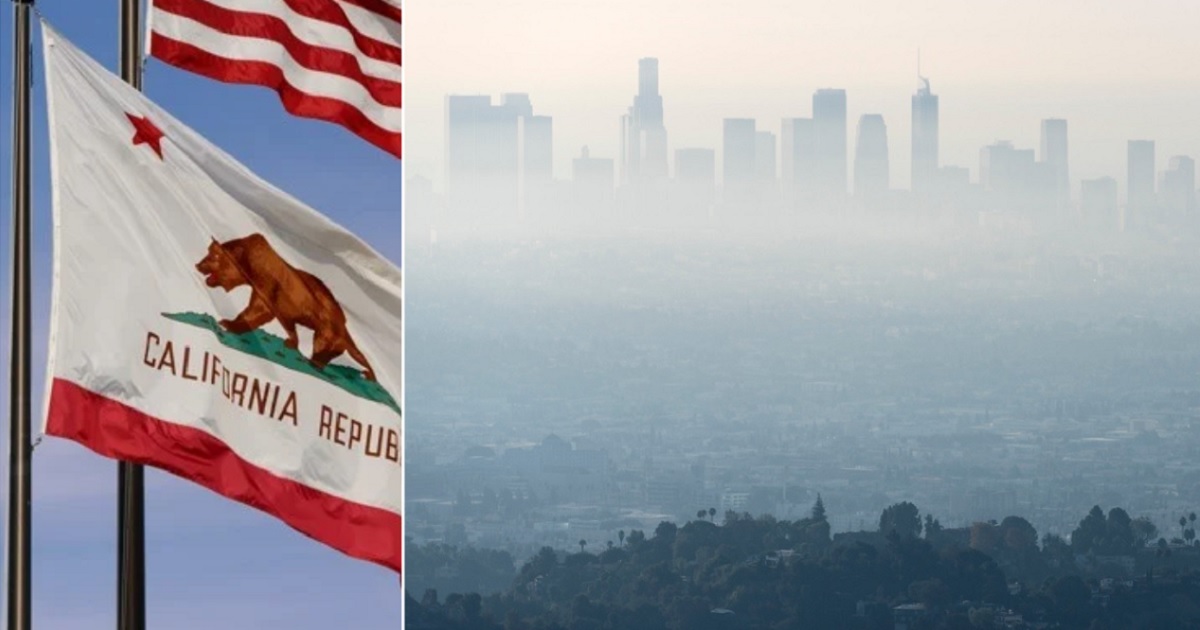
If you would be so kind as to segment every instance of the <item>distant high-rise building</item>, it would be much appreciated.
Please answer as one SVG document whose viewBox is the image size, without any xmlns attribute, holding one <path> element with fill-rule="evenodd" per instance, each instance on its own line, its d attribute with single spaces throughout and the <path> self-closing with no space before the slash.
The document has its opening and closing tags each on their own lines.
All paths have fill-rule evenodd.
<svg viewBox="0 0 1200 630">
<path fill-rule="evenodd" d="M 939 105 L 938 96 L 932 93 L 928 79 L 922 77 L 918 66 L 918 78 L 921 84 L 912 98 L 912 150 L 911 173 L 911 190 L 917 193 L 929 193 L 939 180 L 938 174 L 939 162 Z"/>
<path fill-rule="evenodd" d="M 478 217 L 489 216 L 511 219 L 519 207 L 520 144 L 518 124 L 520 113 L 514 105 L 516 101 L 510 95 L 499 105 L 493 105 L 490 97 L 477 95 L 448 95 L 445 100 L 445 164 L 447 204 L 454 211 L 467 211 Z"/>
<path fill-rule="evenodd" d="M 659 71 L 657 58 L 644 58 L 639 60 L 638 89 L 633 104 L 622 118 L 622 166 L 621 178 L 624 183 L 633 184 L 665 178 L 667 174 L 667 136 L 664 124 L 663 100 L 658 88 Z"/>
<path fill-rule="evenodd" d="M 683 148 L 675 151 L 675 174 L 674 193 L 672 197 L 672 205 L 688 213 L 696 213 L 700 210 L 706 210 L 714 203 L 716 186 L 715 151 L 711 149 L 699 148 Z"/>
<path fill-rule="evenodd" d="M 1160 187 L 1162 207 L 1177 218 L 1191 216 L 1195 209 L 1195 164 L 1192 158 L 1185 156 L 1175 156 L 1169 159 L 1167 170 L 1163 173 Z"/>
<path fill-rule="evenodd" d="M 1155 181 L 1155 143 L 1151 140 L 1129 140 L 1127 147 L 1127 203 L 1126 222 L 1141 222 L 1146 220 L 1156 204 Z"/>
<path fill-rule="evenodd" d="M 876 196 L 887 192 L 890 185 L 889 163 L 886 125 L 881 114 L 865 114 L 861 116 L 858 124 L 854 166 L 854 190 L 856 196 Z"/>
<path fill-rule="evenodd" d="M 1059 207 L 1064 207 L 1070 202 L 1070 192 L 1068 158 L 1068 130 L 1067 121 L 1062 119 L 1046 119 L 1041 122 L 1041 152 L 1040 159 L 1043 164 L 1047 165 L 1053 180 L 1053 196 Z"/>
<path fill-rule="evenodd" d="M 575 200 L 577 207 L 584 211 L 591 211 L 601 209 L 612 203 L 615 179 L 613 159 L 592 157 L 587 146 L 583 146 L 580 157 L 572 159 L 572 183 L 575 193 Z"/>
<path fill-rule="evenodd" d="M 1109 176 L 1095 179 L 1083 180 L 1081 184 L 1080 205 L 1083 220 L 1087 223 L 1106 230 L 1119 230 L 1121 226 L 1117 181 Z"/>
<path fill-rule="evenodd" d="M 675 165 L 676 179 L 693 182 L 708 182 L 715 185 L 715 153 L 712 149 L 700 148 L 682 148 L 675 151 Z"/>
<path fill-rule="evenodd" d="M 820 89 L 813 94 L 813 118 L 817 167 L 816 182 L 822 197 L 837 198 L 845 195 L 847 191 L 847 109 L 846 92 L 842 89 Z"/>
<path fill-rule="evenodd" d="M 727 204 L 742 204 L 756 202 L 752 197 L 753 185 L 756 175 L 756 161 L 758 149 L 758 136 L 754 119 L 728 118 L 723 121 L 722 196 Z"/>
<path fill-rule="evenodd" d="M 509 219 L 527 204 L 544 200 L 552 184 L 552 119 L 548 116 L 534 116 L 530 98 L 526 93 L 502 94 L 499 105 L 494 105 L 490 97 L 478 95 L 448 95 L 445 100 L 446 116 L 445 150 L 447 203 L 455 211 L 468 211 L 476 217 L 493 217 Z"/>
<path fill-rule="evenodd" d="M 757 154 L 757 133 L 755 119 L 727 118 L 723 124 L 723 185 L 752 179 L 755 173 L 755 161 Z"/>
<path fill-rule="evenodd" d="M 780 175 L 784 197 L 791 205 L 808 205 L 814 192 L 816 161 L 816 141 L 812 118 L 786 118 L 782 120 L 780 141 L 781 169 Z"/>
<path fill-rule="evenodd" d="M 535 208 L 544 209 L 549 202 L 553 184 L 553 119 L 549 116 L 531 114 L 520 118 L 520 127 L 522 175 L 521 179 L 523 203 L 526 208 Z"/>
<path fill-rule="evenodd" d="M 1036 162 L 1034 149 L 1015 149 L 1011 142 L 1001 141 L 981 149 L 980 174 L 980 187 L 988 193 L 988 199 L 995 203 L 995 209 L 1010 212 L 1028 213 L 1043 210 L 1050 197 L 1051 184 L 1050 171 Z"/>
</svg>

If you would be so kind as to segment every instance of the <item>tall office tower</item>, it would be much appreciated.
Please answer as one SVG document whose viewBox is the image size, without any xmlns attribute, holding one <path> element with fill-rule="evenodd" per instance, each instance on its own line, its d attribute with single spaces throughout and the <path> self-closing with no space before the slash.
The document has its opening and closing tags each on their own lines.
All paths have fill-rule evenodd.
<svg viewBox="0 0 1200 630">
<path fill-rule="evenodd" d="M 1161 195 L 1161 205 L 1175 218 L 1189 218 L 1195 209 L 1195 164 L 1192 158 L 1185 156 L 1176 156 L 1169 159 L 1167 170 L 1163 173 L 1160 187 Z"/>
<path fill-rule="evenodd" d="M 752 195 L 756 173 L 756 160 L 758 148 L 758 140 L 755 119 L 724 119 L 723 126 L 722 197 L 726 205 L 740 205 L 753 204 L 757 202 Z"/>
<path fill-rule="evenodd" d="M 664 125 L 663 100 L 658 88 L 658 60 L 654 58 L 639 59 L 638 92 L 635 96 L 633 104 L 622 118 L 622 152 L 621 177 L 623 183 L 632 184 L 663 179 L 667 177 L 667 135 Z"/>
<path fill-rule="evenodd" d="M 816 144 L 813 120 L 809 118 L 784 118 L 781 125 L 781 176 L 784 198 L 791 206 L 807 206 L 811 204 L 812 196 L 815 191 Z"/>
<path fill-rule="evenodd" d="M 1147 221 L 1156 204 L 1155 195 L 1155 143 L 1151 140 L 1129 140 L 1127 147 L 1127 195 L 1125 219 L 1127 224 L 1139 225 Z"/>
<path fill-rule="evenodd" d="M 1062 208 L 1066 207 L 1070 201 L 1070 192 L 1068 158 L 1068 128 L 1067 121 L 1063 119 L 1046 119 L 1041 122 L 1041 142 L 1040 161 L 1047 167 L 1051 181 L 1052 196 L 1057 207 Z"/>
<path fill-rule="evenodd" d="M 672 204 L 683 213 L 691 215 L 702 215 L 714 204 L 716 186 L 715 163 L 715 150 L 700 148 L 683 148 L 675 151 L 675 167 L 674 188 L 675 192 L 672 196 Z"/>
<path fill-rule="evenodd" d="M 1033 149 L 1015 149 L 1011 142 L 1001 141 L 985 147 L 981 149 L 980 172 L 980 185 L 998 210 L 1009 212 L 1020 212 L 1029 210 L 1029 203 L 1039 178 L 1039 173 Z"/>
<path fill-rule="evenodd" d="M 580 157 L 572 159 L 572 184 L 577 209 L 585 213 L 606 210 L 612 204 L 615 180 L 614 165 L 613 159 L 592 157 L 587 146 L 583 146 Z"/>
<path fill-rule="evenodd" d="M 912 131 L 911 190 L 916 193 L 927 194 L 937 189 L 939 162 L 939 105 L 938 96 L 932 93 L 928 79 L 921 76 L 918 61 L 918 78 L 921 84 L 912 98 Z"/>
<path fill-rule="evenodd" d="M 519 174 L 520 170 L 518 122 L 519 116 L 509 104 L 493 105 L 489 96 L 465 95 L 448 95 L 445 100 L 445 165 L 447 205 L 453 212 L 470 214 L 473 218 L 511 220 L 519 208 Z"/>
<path fill-rule="evenodd" d="M 540 202 L 547 195 L 552 183 L 552 119 L 548 116 L 535 116 L 528 94 L 503 94 L 499 105 L 493 105 L 490 97 L 477 95 L 448 95 L 445 100 L 446 186 L 448 207 L 456 211 L 465 211 L 479 219 L 494 218 L 511 221 L 527 201 Z"/>
<path fill-rule="evenodd" d="M 521 183 L 523 207 L 528 211 L 540 211 L 548 209 L 552 201 L 553 181 L 553 117 L 533 114 L 520 118 L 521 159 L 522 169 Z"/>
<path fill-rule="evenodd" d="M 890 181 L 886 124 L 881 114 L 865 114 L 861 116 L 858 124 L 854 166 L 854 190 L 857 197 L 876 197 L 889 191 Z"/>
<path fill-rule="evenodd" d="M 1083 180 L 1081 184 L 1080 205 L 1082 217 L 1085 223 L 1106 231 L 1121 230 L 1121 221 L 1116 180 L 1110 177 L 1102 177 L 1095 179 Z"/>
<path fill-rule="evenodd" d="M 842 89 L 819 89 L 813 95 L 813 118 L 817 166 L 816 181 L 819 190 L 818 194 L 828 200 L 839 199 L 847 193 L 847 115 L 846 92 Z"/>
</svg>

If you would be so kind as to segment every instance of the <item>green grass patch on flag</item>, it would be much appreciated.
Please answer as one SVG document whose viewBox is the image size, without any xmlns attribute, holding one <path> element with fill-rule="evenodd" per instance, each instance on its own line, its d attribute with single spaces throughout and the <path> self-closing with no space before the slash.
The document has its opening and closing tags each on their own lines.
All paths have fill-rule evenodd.
<svg viewBox="0 0 1200 630">
<path fill-rule="evenodd" d="M 299 351 L 286 347 L 284 339 L 260 330 L 255 330 L 241 334 L 234 334 L 224 329 L 212 315 L 191 312 L 173 314 L 162 313 L 168 319 L 208 330 L 214 334 L 222 344 L 230 348 L 271 362 L 291 370 L 313 376 L 342 389 L 356 396 L 385 405 L 400 413 L 400 407 L 393 397 L 379 383 L 367 380 L 359 369 L 343 365 L 327 364 L 323 370 L 318 370 Z"/>
</svg>

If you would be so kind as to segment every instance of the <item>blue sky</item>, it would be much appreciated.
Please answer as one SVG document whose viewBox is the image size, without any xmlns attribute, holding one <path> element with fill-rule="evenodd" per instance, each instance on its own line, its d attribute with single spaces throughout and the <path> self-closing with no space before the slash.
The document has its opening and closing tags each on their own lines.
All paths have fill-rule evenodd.
<svg viewBox="0 0 1200 630">
<path fill-rule="evenodd" d="M 350 625 L 356 628 L 399 628 L 401 593 L 394 572 L 346 557 L 309 539 L 261 512 L 226 500 L 204 489 L 148 468 L 147 473 L 147 518 L 148 626 L 157 630 L 290 628 L 300 630 Z M 400 162 L 336 125 L 287 116 L 274 93 L 254 86 L 228 86 L 149 60 L 143 85 L 147 95 L 259 174 L 356 233 L 398 265 L 401 257 Z M 116 464 L 70 442 L 47 437 L 34 454 L 34 623 L 41 630 L 111 628 L 115 622 Z M 49 166 L 40 31 L 35 17 L 34 158 L 34 400 L 40 404 L 45 358 L 51 251 Z M 10 190 L 12 9 L 6 1 L 0 12 L 0 129 L 0 226 L 0 273 L 3 277 L 0 346 L 4 415 L 7 419 L 11 200 Z M 39 10 L 59 31 L 112 70 L 117 68 L 117 1 L 41 0 Z M 7 453 L 7 425 L 0 432 Z M 34 410 L 36 431 L 41 409 Z"/>
</svg>

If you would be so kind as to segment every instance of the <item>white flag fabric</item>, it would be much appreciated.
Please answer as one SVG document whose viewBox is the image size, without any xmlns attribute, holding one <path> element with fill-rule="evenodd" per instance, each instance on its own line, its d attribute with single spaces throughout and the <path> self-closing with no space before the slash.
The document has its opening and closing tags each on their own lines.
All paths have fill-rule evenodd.
<svg viewBox="0 0 1200 630">
<path fill-rule="evenodd" d="M 402 536 L 402 295 L 400 270 L 343 228 L 265 182 L 87 56 L 43 22 L 51 143 L 54 219 L 54 286 L 45 433 L 79 442 L 102 455 L 161 468 L 278 517 L 296 529 L 343 552 L 400 571 Z"/>
</svg>

